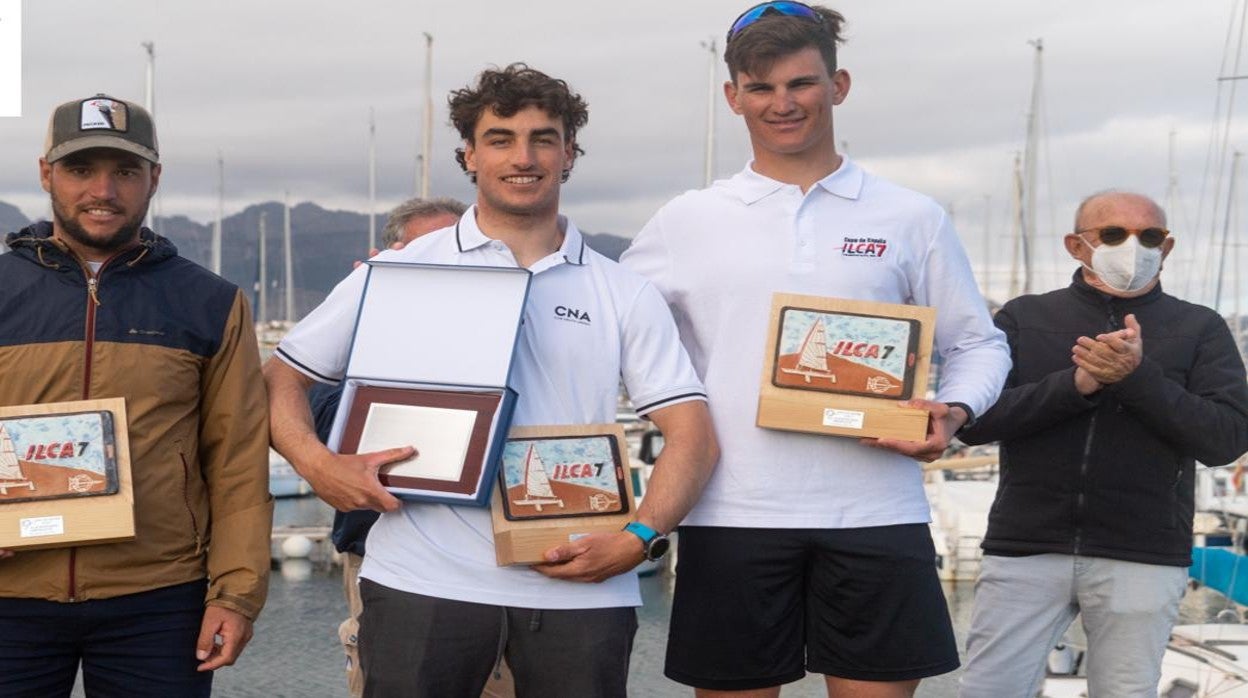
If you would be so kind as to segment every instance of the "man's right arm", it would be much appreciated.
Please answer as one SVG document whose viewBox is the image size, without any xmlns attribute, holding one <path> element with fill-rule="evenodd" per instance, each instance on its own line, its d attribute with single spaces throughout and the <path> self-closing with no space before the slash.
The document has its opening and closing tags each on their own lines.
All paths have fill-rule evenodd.
<svg viewBox="0 0 1248 698">
<path fill-rule="evenodd" d="M 379 511 L 390 511 L 399 508 L 399 501 L 381 486 L 376 473 L 382 465 L 410 457 L 415 451 L 409 447 L 356 455 L 334 454 L 317 439 L 307 397 L 312 380 L 274 355 L 263 367 L 270 405 L 270 431 L 274 448 L 286 458 L 301 476 L 309 482 L 319 497 L 338 510 L 371 509 Z"/>
</svg>

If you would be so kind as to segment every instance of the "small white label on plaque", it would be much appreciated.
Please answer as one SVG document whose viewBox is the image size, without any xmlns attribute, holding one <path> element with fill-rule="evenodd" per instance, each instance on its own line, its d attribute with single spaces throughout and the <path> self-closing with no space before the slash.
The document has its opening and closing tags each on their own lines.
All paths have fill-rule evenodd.
<svg viewBox="0 0 1248 698">
<path fill-rule="evenodd" d="M 865 413 L 860 411 L 845 410 L 825 408 L 823 418 L 823 426 L 856 429 L 862 429 L 864 423 Z"/>
<path fill-rule="evenodd" d="M 62 516 L 45 516 L 20 519 L 20 534 L 22 538 L 60 535 L 64 534 L 64 522 Z"/>
</svg>

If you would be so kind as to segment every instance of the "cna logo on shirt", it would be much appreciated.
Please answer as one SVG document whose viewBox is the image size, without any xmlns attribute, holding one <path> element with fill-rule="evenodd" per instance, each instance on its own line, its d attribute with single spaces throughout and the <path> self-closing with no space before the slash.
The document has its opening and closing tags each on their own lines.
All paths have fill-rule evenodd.
<svg viewBox="0 0 1248 698">
<path fill-rule="evenodd" d="M 559 305 L 555 307 L 554 313 L 557 319 L 587 325 L 591 324 L 590 314 L 586 311 L 580 310 L 564 305 Z"/>
<path fill-rule="evenodd" d="M 887 240 L 881 238 L 865 237 L 844 237 L 841 249 L 843 257 L 868 257 L 879 258 L 883 256 L 889 244 Z"/>
</svg>

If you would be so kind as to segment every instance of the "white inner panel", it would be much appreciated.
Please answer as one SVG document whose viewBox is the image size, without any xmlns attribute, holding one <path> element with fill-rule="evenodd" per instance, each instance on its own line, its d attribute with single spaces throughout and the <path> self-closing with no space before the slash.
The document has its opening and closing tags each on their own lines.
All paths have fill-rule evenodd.
<svg viewBox="0 0 1248 698">
<path fill-rule="evenodd" d="M 382 467 L 387 475 L 453 481 L 460 479 L 477 412 L 473 411 L 420 406 L 374 403 L 370 407 L 361 436 L 358 452 L 364 453 L 413 445 L 417 450 L 417 456 Z"/>
<path fill-rule="evenodd" d="M 522 314 L 529 273 L 524 270 L 506 268 L 450 267 L 404 264 L 373 264 L 371 268 L 346 374 L 396 380 L 500 387 L 504 386 Z"/>
</svg>

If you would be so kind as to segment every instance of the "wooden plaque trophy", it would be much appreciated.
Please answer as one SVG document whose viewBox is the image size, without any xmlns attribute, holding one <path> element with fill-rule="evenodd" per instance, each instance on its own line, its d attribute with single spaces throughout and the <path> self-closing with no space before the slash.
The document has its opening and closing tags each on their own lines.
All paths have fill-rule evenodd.
<svg viewBox="0 0 1248 698">
<path fill-rule="evenodd" d="M 134 507 L 124 398 L 116 398 L 68 402 L 0 407 L 0 549 L 16 550 L 114 542 L 134 538 Z"/>
<path fill-rule="evenodd" d="M 508 439 L 492 500 L 492 514 L 497 562 L 502 565 L 539 563 L 546 550 L 589 533 L 619 531 L 635 517 L 634 497 L 623 428 L 617 424 L 512 428 Z"/>
<path fill-rule="evenodd" d="M 928 411 L 901 407 L 897 402 L 926 395 L 935 323 L 934 308 L 776 293 L 773 299 L 756 424 L 764 428 L 859 437 L 885 437 L 919 441 L 926 439 Z"/>
</svg>

